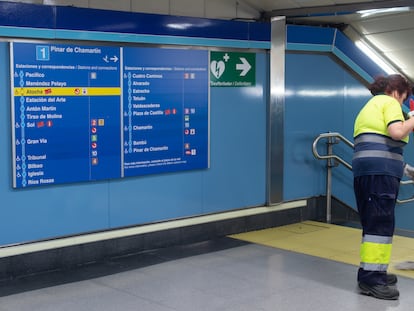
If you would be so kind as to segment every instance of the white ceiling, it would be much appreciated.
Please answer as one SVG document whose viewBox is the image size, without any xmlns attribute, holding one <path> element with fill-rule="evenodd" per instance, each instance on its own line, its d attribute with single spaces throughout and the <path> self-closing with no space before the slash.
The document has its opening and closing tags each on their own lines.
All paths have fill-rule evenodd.
<svg viewBox="0 0 414 311">
<path fill-rule="evenodd" d="M 414 52 L 414 0 L 371 1 L 345 0 L 239 0 L 240 3 L 260 12 L 263 19 L 267 20 L 274 16 L 286 16 L 287 23 L 329 26 L 339 27 L 348 37 L 354 40 L 362 38 L 373 47 L 401 73 L 414 82 L 414 62 L 413 58 Z M 361 10 L 378 9 L 403 8 L 407 10 L 403 12 L 385 12 L 364 17 L 357 12 Z"/>
</svg>

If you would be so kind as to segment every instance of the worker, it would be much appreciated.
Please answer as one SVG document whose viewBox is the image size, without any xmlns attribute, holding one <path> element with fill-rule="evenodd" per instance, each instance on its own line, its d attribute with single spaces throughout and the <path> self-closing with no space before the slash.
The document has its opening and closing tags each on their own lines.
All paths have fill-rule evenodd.
<svg viewBox="0 0 414 311">
<path fill-rule="evenodd" d="M 409 82 L 402 76 L 398 74 L 394 74 L 387 76 L 382 76 L 375 79 L 369 88 L 373 97 L 366 103 L 357 116 L 354 125 L 354 154 L 352 162 L 354 179 L 354 191 L 362 228 L 362 242 L 360 248 L 360 264 L 357 277 L 360 293 L 382 299 L 394 300 L 399 298 L 399 292 L 396 286 L 397 278 L 394 274 L 386 274 L 389 265 L 395 224 L 395 206 L 399 190 L 400 181 L 404 173 L 411 178 L 414 176 L 414 168 L 404 162 L 403 155 L 403 147 L 407 144 L 410 134 L 414 128 L 414 118 L 404 119 L 402 108 L 403 102 L 412 94 L 412 88 Z"/>
</svg>

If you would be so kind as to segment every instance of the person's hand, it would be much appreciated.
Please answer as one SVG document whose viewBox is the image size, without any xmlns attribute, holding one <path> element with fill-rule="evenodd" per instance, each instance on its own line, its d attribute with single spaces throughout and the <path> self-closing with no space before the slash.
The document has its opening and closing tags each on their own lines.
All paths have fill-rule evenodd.
<svg viewBox="0 0 414 311">
<path fill-rule="evenodd" d="M 405 164 L 404 169 L 404 175 L 413 180 L 414 180 L 414 167 L 410 166 L 409 164 Z"/>
</svg>

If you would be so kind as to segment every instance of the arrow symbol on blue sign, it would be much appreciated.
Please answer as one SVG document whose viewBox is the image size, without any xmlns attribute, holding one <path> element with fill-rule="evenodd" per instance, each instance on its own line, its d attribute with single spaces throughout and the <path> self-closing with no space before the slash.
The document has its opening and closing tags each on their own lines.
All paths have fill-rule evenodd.
<svg viewBox="0 0 414 311">
<path fill-rule="evenodd" d="M 112 62 L 117 62 L 118 61 L 118 57 L 116 55 L 110 58 L 110 60 L 114 61 Z"/>
<path fill-rule="evenodd" d="M 241 71 L 240 76 L 244 76 L 248 73 L 251 68 L 251 66 L 247 60 L 243 57 L 240 57 L 240 59 L 242 63 L 236 64 L 236 70 L 242 70 L 242 73 Z"/>
</svg>

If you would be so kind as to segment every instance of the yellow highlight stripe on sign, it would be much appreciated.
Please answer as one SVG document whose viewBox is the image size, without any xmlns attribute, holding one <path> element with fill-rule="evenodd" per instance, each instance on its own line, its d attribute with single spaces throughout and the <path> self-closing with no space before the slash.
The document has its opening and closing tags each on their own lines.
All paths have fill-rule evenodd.
<svg viewBox="0 0 414 311">
<path fill-rule="evenodd" d="M 17 87 L 14 90 L 14 96 L 119 96 L 121 93 L 121 88 L 117 87 L 110 88 L 106 87 L 69 87 L 47 88 L 31 88 L 25 87 L 21 88 Z"/>
</svg>

